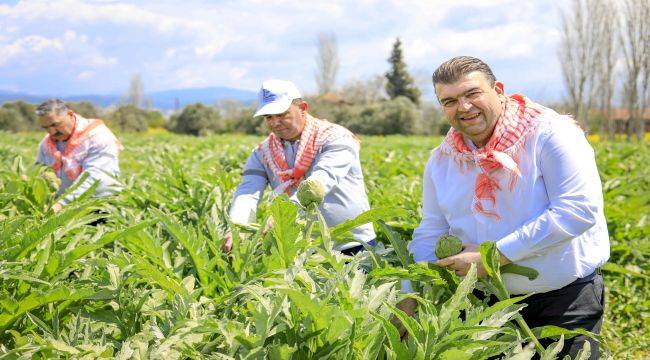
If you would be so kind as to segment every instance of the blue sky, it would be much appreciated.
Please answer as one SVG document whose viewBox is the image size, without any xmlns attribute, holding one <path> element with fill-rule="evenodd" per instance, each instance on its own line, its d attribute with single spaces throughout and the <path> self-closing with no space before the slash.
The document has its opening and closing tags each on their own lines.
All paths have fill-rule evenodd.
<svg viewBox="0 0 650 360">
<path fill-rule="evenodd" d="M 388 71 L 387 59 L 396 36 L 401 37 L 407 65 L 426 94 L 431 94 L 430 74 L 442 61 L 457 55 L 470 55 L 482 58 L 490 65 L 498 78 L 506 83 L 506 92 L 522 92 L 541 101 L 559 99 L 564 92 L 556 48 L 559 41 L 559 6 L 566 6 L 566 1 L 476 0 L 439 1 L 374 1 L 370 0 L 340 1 L 245 0 L 239 1 L 161 1 L 62 0 L 58 1 L 0 1 L 0 90 L 4 90 L 53 95 L 125 93 L 132 74 L 139 73 L 144 81 L 145 91 L 214 86 L 223 86 L 256 91 L 263 79 L 282 78 L 293 80 L 306 93 L 317 90 L 314 78 L 317 35 L 322 32 L 334 33 L 338 41 L 340 64 L 339 87 L 352 79 L 364 79 Z"/>
</svg>

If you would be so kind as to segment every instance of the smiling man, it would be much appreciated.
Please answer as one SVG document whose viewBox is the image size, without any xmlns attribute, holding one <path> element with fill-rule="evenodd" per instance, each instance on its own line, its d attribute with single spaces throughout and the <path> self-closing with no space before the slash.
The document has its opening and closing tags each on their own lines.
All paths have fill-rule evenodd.
<svg viewBox="0 0 650 360">
<path fill-rule="evenodd" d="M 57 192 L 57 196 L 62 195 L 71 185 L 78 185 L 73 191 L 60 199 L 53 205 L 52 210 L 57 213 L 62 207 L 89 189 L 95 182 L 99 182 L 95 196 L 100 197 L 106 196 L 115 191 L 117 182 L 114 178 L 120 175 L 118 156 L 122 146 L 117 139 L 101 120 L 93 119 L 86 119 L 72 111 L 63 101 L 56 99 L 51 99 L 40 105 L 36 111 L 40 125 L 47 133 L 40 144 L 36 162 L 51 167 L 61 180 L 61 185 Z M 77 184 L 83 173 L 87 173 L 88 177 L 83 183 Z"/>
<path fill-rule="evenodd" d="M 511 262 L 536 269 L 540 276 L 532 281 L 522 276 L 511 274 L 502 275 L 511 294 L 534 294 L 526 299 L 522 315 L 531 327 L 555 325 L 571 329 L 580 328 L 599 333 L 602 321 L 604 297 L 603 279 L 596 270 L 609 258 L 609 238 L 603 210 L 603 197 L 593 149 L 573 119 L 542 106 L 521 95 L 506 95 L 503 83 L 497 81 L 488 65 L 476 58 L 463 56 L 451 59 L 441 65 L 432 75 L 435 91 L 451 129 L 439 147 L 434 150 L 424 170 L 422 219 L 408 247 L 417 262 L 433 262 L 449 268 L 464 276 L 472 263 L 476 263 L 479 276 L 485 276 L 478 249 L 479 243 L 495 240 L 503 264 Z M 436 240 L 444 234 L 456 235 L 464 242 L 464 250 L 460 254 L 443 259 L 437 259 L 435 254 Z M 582 336 L 566 341 L 561 359 L 566 353 L 574 356 L 587 340 Z M 598 358 L 598 344 L 591 340 L 592 358 Z M 401 307 L 412 313 L 414 302 L 402 302 Z"/>
<path fill-rule="evenodd" d="M 271 134 L 253 151 L 244 168 L 242 181 L 237 190 L 230 209 L 230 217 L 233 222 L 245 224 L 255 221 L 255 213 L 264 191 L 269 185 L 275 195 L 285 193 L 294 198 L 298 186 L 304 179 L 316 179 L 323 185 L 325 196 L 320 208 L 327 225 L 332 226 L 353 218 L 369 209 L 369 205 L 359 158 L 360 144 L 356 136 L 343 127 L 311 116 L 308 112 L 308 103 L 303 100 L 301 94 L 292 82 L 281 80 L 268 80 L 263 83 L 258 95 L 257 111 L 254 116 L 263 116 Z M 371 224 L 366 224 L 351 230 L 355 240 L 374 245 L 375 234 Z M 335 249 L 347 254 L 354 254 L 364 248 L 358 241 L 335 245 Z M 224 245 L 224 251 L 230 251 L 232 244 L 232 237 L 228 233 Z"/>
</svg>

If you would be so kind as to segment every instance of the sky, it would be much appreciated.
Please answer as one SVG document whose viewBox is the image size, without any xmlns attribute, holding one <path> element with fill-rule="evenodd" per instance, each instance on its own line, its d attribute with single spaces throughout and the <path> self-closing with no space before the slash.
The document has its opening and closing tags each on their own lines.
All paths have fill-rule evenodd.
<svg viewBox="0 0 650 360">
<path fill-rule="evenodd" d="M 470 55 L 480 58 L 490 65 L 498 79 L 504 82 L 508 93 L 522 92 L 537 100 L 553 100 L 562 98 L 564 91 L 557 49 L 560 38 L 560 8 L 568 1 L 534 0 L 442 0 L 416 1 L 400 0 L 312 1 L 308 0 L 172 1 L 51 0 L 47 1 L 0 1 L 0 90 L 59 96 L 86 94 L 124 94 L 134 73 L 141 74 L 146 92 L 173 89 L 219 86 L 256 91 L 264 79 L 275 78 L 293 80 L 304 93 L 316 92 L 315 74 L 318 33 L 334 34 L 337 40 L 340 65 L 337 81 L 339 87 L 354 79 L 361 80 L 383 74 L 389 69 L 388 58 L 395 39 L 399 37 L 403 43 L 404 59 L 425 96 L 433 96 L 430 75 L 440 63 L 456 55 Z"/>
</svg>

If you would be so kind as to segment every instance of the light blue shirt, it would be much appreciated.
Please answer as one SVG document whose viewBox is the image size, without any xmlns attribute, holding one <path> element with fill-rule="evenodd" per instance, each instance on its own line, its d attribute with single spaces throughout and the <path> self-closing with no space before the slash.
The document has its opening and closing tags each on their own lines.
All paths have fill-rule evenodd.
<svg viewBox="0 0 650 360">
<path fill-rule="evenodd" d="M 320 209 L 328 226 L 333 226 L 357 216 L 370 209 L 359 158 L 360 147 L 358 142 L 350 136 L 345 136 L 326 143 L 319 149 L 310 168 L 304 177 L 316 179 L 322 183 L 326 194 Z M 275 189 L 282 183 L 275 175 L 263 162 L 260 150 L 256 148 L 248 159 L 244 168 L 242 180 L 235 194 L 230 211 L 231 220 L 238 223 L 249 223 L 255 221 L 255 213 L 266 187 L 270 185 L 271 189 Z M 366 224 L 351 230 L 355 240 L 366 242 L 373 240 L 375 236 L 372 224 Z M 289 167 L 293 166 L 300 140 L 294 142 L 283 141 L 285 158 Z M 341 250 L 360 245 L 355 242 L 334 245 L 336 250 Z M 290 195 L 295 200 L 295 188 Z"/>
</svg>

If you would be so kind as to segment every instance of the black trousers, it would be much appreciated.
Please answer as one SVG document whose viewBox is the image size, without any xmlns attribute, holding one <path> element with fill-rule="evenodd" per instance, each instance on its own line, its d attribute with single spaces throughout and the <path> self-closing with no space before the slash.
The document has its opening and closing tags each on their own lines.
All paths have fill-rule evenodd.
<svg viewBox="0 0 650 360">
<path fill-rule="evenodd" d="M 531 328 L 547 325 L 553 325 L 568 329 L 585 329 L 596 334 L 600 334 L 604 309 L 604 285 L 602 275 L 597 273 L 578 280 L 560 289 L 544 293 L 532 295 L 522 302 L 528 304 L 521 312 L 524 319 Z M 565 341 L 562 351 L 558 357 L 560 359 L 567 355 L 573 358 L 582 347 L 586 341 L 590 342 L 591 348 L 591 354 L 590 359 L 599 359 L 599 345 L 597 341 L 584 336 L 578 336 Z M 542 338 L 541 343 L 545 347 L 551 344 L 554 340 Z"/>
</svg>

